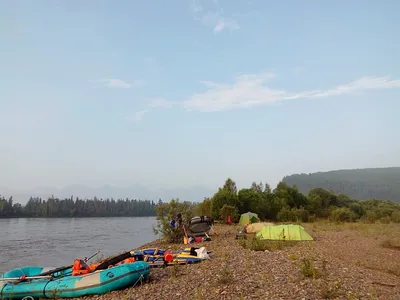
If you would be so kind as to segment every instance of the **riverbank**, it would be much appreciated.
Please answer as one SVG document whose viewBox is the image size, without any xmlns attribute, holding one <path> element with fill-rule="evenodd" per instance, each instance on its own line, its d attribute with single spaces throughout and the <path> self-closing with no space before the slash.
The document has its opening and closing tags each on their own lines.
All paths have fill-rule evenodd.
<svg viewBox="0 0 400 300">
<path fill-rule="evenodd" d="M 96 300 L 115 299 L 178 299 L 290 299 L 400 299 L 400 225 L 388 224 L 349 224 L 337 225 L 321 223 L 304 224 L 307 231 L 314 237 L 315 241 L 297 243 L 293 245 L 273 244 L 265 244 L 269 251 L 253 251 L 243 247 L 243 242 L 234 238 L 240 226 L 216 225 L 218 235 L 213 236 L 212 241 L 193 246 L 205 246 L 208 251 L 212 251 L 212 259 L 193 265 L 173 266 L 161 269 L 152 269 L 148 282 L 126 289 L 98 296 L 79 298 Z M 178 245 L 166 244 L 160 241 L 155 241 L 139 248 L 152 247 L 179 249 L 186 246 L 182 244 Z M 247 242 L 252 248 L 256 245 Z"/>
</svg>

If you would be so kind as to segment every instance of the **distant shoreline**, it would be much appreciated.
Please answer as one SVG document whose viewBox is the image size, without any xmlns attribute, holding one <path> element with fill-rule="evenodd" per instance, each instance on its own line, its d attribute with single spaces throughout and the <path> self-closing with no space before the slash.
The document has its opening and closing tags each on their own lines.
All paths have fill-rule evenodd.
<svg viewBox="0 0 400 300">
<path fill-rule="evenodd" d="M 145 218 L 152 217 L 156 218 L 156 216 L 154 215 L 149 215 L 147 216 L 80 216 L 82 217 L 76 216 L 77 217 L 68 216 L 46 217 L 40 216 L 36 217 L 32 216 L 16 216 L 18 217 L 12 216 L 8 217 L 4 216 L 2 216 L 1 215 L 0 220 L 5 219 L 80 219 L 99 218 L 142 218 L 147 217 Z"/>
</svg>

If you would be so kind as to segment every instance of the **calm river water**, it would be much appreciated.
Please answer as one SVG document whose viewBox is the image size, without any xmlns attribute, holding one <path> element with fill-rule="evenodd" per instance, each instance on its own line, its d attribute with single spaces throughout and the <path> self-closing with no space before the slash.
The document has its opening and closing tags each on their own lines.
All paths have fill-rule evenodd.
<svg viewBox="0 0 400 300">
<path fill-rule="evenodd" d="M 73 264 L 74 259 L 88 257 L 97 251 L 101 250 L 97 257 L 113 255 L 124 251 L 128 251 L 145 243 L 150 242 L 156 238 L 153 232 L 153 228 L 156 224 L 156 217 L 118 217 L 116 218 L 62 218 L 58 219 L 38 218 L 0 219 L 0 273 L 11 269 L 29 265 L 55 267 Z"/>
</svg>

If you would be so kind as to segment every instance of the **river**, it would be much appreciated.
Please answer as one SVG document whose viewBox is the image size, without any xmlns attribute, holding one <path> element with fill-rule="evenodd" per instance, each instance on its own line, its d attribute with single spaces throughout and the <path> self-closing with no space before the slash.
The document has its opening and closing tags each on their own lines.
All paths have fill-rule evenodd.
<svg viewBox="0 0 400 300">
<path fill-rule="evenodd" d="M 0 273 L 12 269 L 29 265 L 56 267 L 73 264 L 74 259 L 88 257 L 97 251 L 102 251 L 97 255 L 104 257 L 127 251 L 146 243 L 153 241 L 156 237 L 153 231 L 156 221 L 156 217 L 116 217 L 114 218 L 26 218 L 0 219 Z"/>
</svg>

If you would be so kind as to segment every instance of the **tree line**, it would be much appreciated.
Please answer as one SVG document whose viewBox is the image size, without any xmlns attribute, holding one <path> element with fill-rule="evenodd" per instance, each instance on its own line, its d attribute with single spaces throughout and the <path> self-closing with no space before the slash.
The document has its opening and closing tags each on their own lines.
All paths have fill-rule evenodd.
<svg viewBox="0 0 400 300">
<path fill-rule="evenodd" d="M 212 197 L 206 198 L 199 203 L 174 199 L 166 203 L 160 202 L 155 206 L 157 223 L 154 233 L 160 234 L 170 242 L 180 242 L 183 235 L 182 230 L 171 228 L 170 221 L 175 218 L 177 213 L 181 213 L 187 224 L 193 216 L 210 216 L 215 220 L 227 221 L 229 216 L 233 222 L 238 222 L 240 215 L 250 211 L 257 214 L 262 221 L 285 222 L 312 222 L 318 219 L 329 219 L 336 222 L 349 222 L 362 221 L 368 223 L 380 222 L 385 223 L 395 222 L 400 224 L 400 205 L 394 202 L 373 199 L 365 200 L 353 199 L 343 194 L 339 194 L 320 188 L 314 188 L 306 194 L 301 193 L 295 185 L 291 186 L 281 181 L 273 191 L 268 184 L 253 182 L 250 187 L 238 190 L 236 184 L 232 179 L 228 178 L 222 187 L 218 188 Z"/>
<path fill-rule="evenodd" d="M 308 222 L 323 218 L 328 218 L 335 221 L 354 221 L 361 220 L 367 222 L 393 222 L 400 223 L 400 204 L 387 200 L 368 199 L 364 200 L 355 199 L 343 194 L 339 194 L 320 188 L 311 189 L 307 194 L 301 193 L 295 184 L 291 186 L 284 182 L 280 182 L 275 189 L 271 190 L 270 186 L 266 184 L 253 182 L 250 187 L 238 190 L 236 184 L 232 179 L 228 178 L 222 187 L 219 187 L 212 197 L 206 198 L 200 203 L 188 201 L 182 202 L 178 199 L 173 199 L 169 202 L 165 203 L 160 200 L 157 204 L 149 200 L 115 199 L 79 199 L 67 198 L 62 200 L 52 197 L 46 200 L 39 198 L 30 198 L 25 206 L 0 196 L 0 218 L 9 217 L 103 217 L 126 216 L 157 216 L 158 220 L 163 220 L 164 225 L 168 227 L 169 222 L 178 211 L 188 220 L 195 215 L 206 215 L 211 216 L 216 220 L 225 220 L 230 216 L 233 221 L 237 221 L 242 213 L 250 211 L 256 213 L 263 220 L 286 222 Z"/>
<path fill-rule="evenodd" d="M 291 186 L 296 185 L 300 192 L 307 194 L 311 190 L 315 188 L 323 188 L 337 193 L 344 194 L 350 197 L 358 199 L 368 199 L 391 200 L 395 202 L 400 202 L 400 167 L 393 167 L 389 168 L 380 168 L 358 169 L 342 170 L 304 174 L 295 174 L 285 177 L 281 180 Z"/>
<path fill-rule="evenodd" d="M 343 194 L 339 194 L 320 188 L 316 188 L 312 189 L 306 194 L 301 193 L 295 185 L 291 186 L 284 182 L 280 182 L 274 190 L 267 184 L 253 182 L 251 187 L 238 190 L 234 181 L 229 177 L 223 186 L 210 198 L 205 198 L 203 202 L 197 205 L 195 209 L 195 214 L 202 215 L 210 215 L 215 219 L 225 219 L 229 216 L 234 220 L 238 220 L 240 214 L 250 211 L 258 214 L 262 220 L 267 220 L 285 222 L 308 222 L 323 218 L 328 218 L 335 221 L 351 221 L 361 220 L 367 222 L 373 222 L 378 221 L 386 223 L 391 222 L 400 223 L 400 205 L 389 200 L 381 200 L 371 199 L 363 200 L 353 199 Z"/>
<path fill-rule="evenodd" d="M 97 199 L 99 198 L 89 199 L 70 198 L 60 199 L 51 197 L 46 200 L 37 197 L 35 198 L 31 197 L 25 206 L 18 203 L 13 203 L 12 196 L 8 199 L 0 196 L 0 218 L 19 217 L 42 217 L 46 218 L 57 217 L 127 217 L 150 216 L 155 216 L 155 203 L 149 200 L 123 199 L 113 200 L 115 199 Z"/>
</svg>

